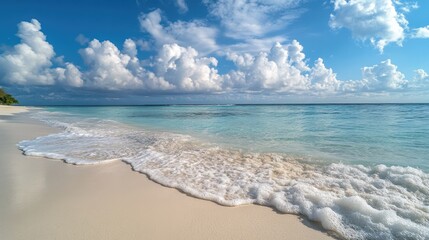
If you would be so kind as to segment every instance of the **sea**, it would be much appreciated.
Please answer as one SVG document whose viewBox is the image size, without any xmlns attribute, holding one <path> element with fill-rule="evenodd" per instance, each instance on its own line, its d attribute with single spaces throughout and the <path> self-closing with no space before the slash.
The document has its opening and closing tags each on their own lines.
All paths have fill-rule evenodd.
<svg viewBox="0 0 429 240">
<path fill-rule="evenodd" d="M 256 204 L 272 208 L 279 213 L 297 214 L 317 223 L 337 237 L 345 239 L 429 239 L 429 104 L 300 104 L 294 105 L 167 105 L 145 106 L 53 106 L 36 108 L 29 113 L 32 117 L 58 129 L 58 133 L 22 141 L 17 145 L 25 154 L 61 160 L 67 163 L 80 165 L 97 164 L 108 164 L 113 161 L 121 161 L 131 165 L 133 170 L 146 174 L 155 182 L 178 189 L 192 196 L 228 206 Z"/>
</svg>

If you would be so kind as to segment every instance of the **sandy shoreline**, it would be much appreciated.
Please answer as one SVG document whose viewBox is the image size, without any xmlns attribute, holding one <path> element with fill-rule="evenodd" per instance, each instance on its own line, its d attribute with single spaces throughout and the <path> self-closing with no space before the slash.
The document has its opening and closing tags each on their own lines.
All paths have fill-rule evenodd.
<svg viewBox="0 0 429 240">
<path fill-rule="evenodd" d="M 26 108 L 1 106 L 0 111 L 0 154 L 0 236 L 5 239 L 332 239 L 316 225 L 301 219 L 297 216 L 277 213 L 270 208 L 254 205 L 235 207 L 223 207 L 209 201 L 192 198 L 174 189 L 164 187 L 149 180 L 142 174 L 131 171 L 130 166 L 122 162 L 93 166 L 78 166 L 66 164 L 60 161 L 24 156 L 16 147 L 16 143 L 24 139 L 29 139 L 54 132 L 55 130 L 25 116 L 9 116 L 14 113 L 27 110 Z"/>
<path fill-rule="evenodd" d="M 29 108 L 20 106 L 12 106 L 0 105 L 0 116 L 9 116 L 17 113 L 26 112 L 30 109 Z"/>
</svg>

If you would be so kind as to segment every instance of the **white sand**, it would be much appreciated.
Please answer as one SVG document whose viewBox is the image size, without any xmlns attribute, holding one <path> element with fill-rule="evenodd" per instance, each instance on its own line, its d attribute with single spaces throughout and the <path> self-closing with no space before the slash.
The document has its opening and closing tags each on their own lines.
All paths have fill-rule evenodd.
<svg viewBox="0 0 429 240">
<path fill-rule="evenodd" d="M 27 107 L 17 106 L 12 106 L 0 105 L 0 116 L 11 115 L 18 113 L 29 111 Z"/>
<path fill-rule="evenodd" d="M 276 213 L 270 208 L 254 205 L 235 207 L 223 207 L 209 201 L 192 198 L 174 189 L 161 186 L 147 179 L 145 175 L 132 171 L 129 166 L 122 162 L 93 166 L 78 166 L 66 164 L 60 161 L 24 156 L 16 147 L 17 142 L 53 132 L 54 130 L 24 116 L 10 116 L 0 123 L 0 239 L 74 239 L 218 239 L 332 239 L 311 222 L 301 220 L 298 216 Z M 9 114 L 17 107 L 0 107 L 0 116 L 5 111 Z"/>
</svg>

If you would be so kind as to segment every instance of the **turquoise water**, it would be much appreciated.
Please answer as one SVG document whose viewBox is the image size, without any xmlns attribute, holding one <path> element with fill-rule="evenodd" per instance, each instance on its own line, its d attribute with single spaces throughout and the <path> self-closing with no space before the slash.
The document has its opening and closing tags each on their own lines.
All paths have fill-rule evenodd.
<svg viewBox="0 0 429 240">
<path fill-rule="evenodd" d="M 248 151 L 286 153 L 315 162 L 338 162 L 369 165 L 381 164 L 417 167 L 429 171 L 429 105 L 402 105 L 273 105 L 183 106 L 151 106 L 87 107 L 49 107 L 48 110 L 65 112 L 90 117 L 110 119 L 151 129 L 187 134 L 224 145 L 242 149 Z"/>
<path fill-rule="evenodd" d="M 213 201 L 223 205 L 234 206 L 245 204 L 258 204 L 273 208 L 278 212 L 300 214 L 313 221 L 319 222 L 324 228 L 345 239 L 429 239 L 429 105 L 258 105 L 188 106 L 58 107 L 49 107 L 30 112 L 31 116 L 59 129 L 58 133 L 20 142 L 18 146 L 25 154 L 62 160 L 72 164 L 108 164 L 113 161 L 122 161 L 131 165 L 133 170 L 146 174 L 153 180 L 166 186 L 177 188 L 192 196 Z"/>
</svg>

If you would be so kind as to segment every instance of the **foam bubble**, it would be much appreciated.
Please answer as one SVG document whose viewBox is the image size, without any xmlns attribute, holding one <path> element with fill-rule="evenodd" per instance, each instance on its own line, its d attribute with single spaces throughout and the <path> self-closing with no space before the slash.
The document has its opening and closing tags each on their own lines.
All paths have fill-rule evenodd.
<svg viewBox="0 0 429 240">
<path fill-rule="evenodd" d="M 67 162 L 77 164 L 96 164 L 119 160 L 129 163 L 134 170 L 147 174 L 151 179 L 164 185 L 176 188 L 196 197 L 211 200 L 224 205 L 233 206 L 252 203 L 268 206 L 285 213 L 302 214 L 312 220 L 320 222 L 325 229 L 330 230 L 347 239 L 429 239 L 429 174 L 415 168 L 379 165 L 373 167 L 358 165 L 333 164 L 325 165 L 305 163 L 282 154 L 266 153 L 248 153 L 233 149 L 227 149 L 195 139 L 189 136 L 164 132 L 152 132 L 129 127 L 115 122 L 96 119 L 78 119 L 74 117 L 55 114 L 43 114 L 38 117 L 52 125 L 62 128 L 62 132 L 20 142 L 19 146 L 26 154 L 61 159 Z"/>
</svg>

